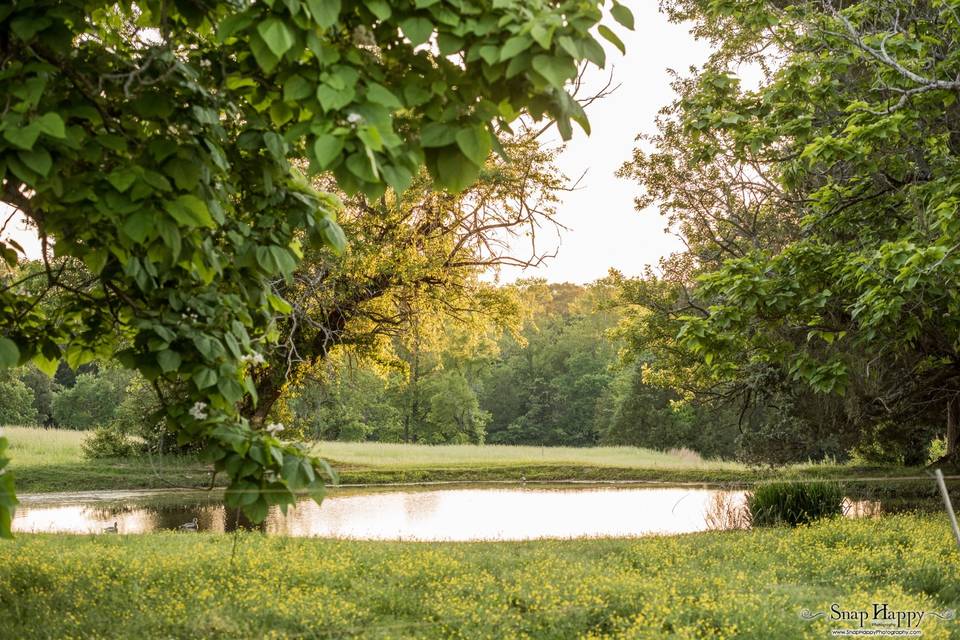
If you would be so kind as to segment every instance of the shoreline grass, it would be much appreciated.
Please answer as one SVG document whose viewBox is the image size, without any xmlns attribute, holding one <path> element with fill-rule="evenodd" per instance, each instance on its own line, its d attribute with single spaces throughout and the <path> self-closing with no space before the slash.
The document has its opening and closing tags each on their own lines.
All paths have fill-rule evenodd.
<svg viewBox="0 0 960 640">
<path fill-rule="evenodd" d="M 924 475 L 919 468 L 862 467 L 834 464 L 801 464 L 781 468 L 751 467 L 735 462 L 702 459 L 689 452 L 670 453 L 629 447 L 568 448 L 485 445 L 428 445 L 326 442 L 317 444 L 316 452 L 328 459 L 339 474 L 341 484 L 374 485 L 397 483 L 472 482 L 565 481 L 680 483 L 724 483 L 742 485 L 772 479 L 871 477 L 891 478 Z M 84 458 L 79 445 L 88 432 L 24 427 L 9 427 L 5 430 L 10 442 L 11 467 L 20 493 L 137 489 L 202 488 L 210 486 L 211 468 L 193 456 L 178 456 L 91 460 Z M 866 482 L 857 497 L 876 495 L 937 495 L 933 483 L 925 480 L 916 482 L 898 482 L 894 487 L 882 487 Z M 224 476 L 218 476 L 216 486 L 223 486 Z"/>
<path fill-rule="evenodd" d="M 451 638 L 812 638 L 829 637 L 831 627 L 851 626 L 823 619 L 803 621 L 800 610 L 826 611 L 834 601 L 846 609 L 868 609 L 877 601 L 899 610 L 940 611 L 960 605 L 960 562 L 943 514 L 890 516 L 879 519 L 832 519 L 806 527 L 645 538 L 461 543 L 366 542 L 268 537 L 259 535 L 157 534 L 130 536 L 78 536 L 24 535 L 0 545 L 0 601 L 5 635 L 25 640 L 54 637 L 275 638 Z M 929 616 L 921 626 L 926 639 L 957 637 L 957 621 L 938 621 Z"/>
</svg>

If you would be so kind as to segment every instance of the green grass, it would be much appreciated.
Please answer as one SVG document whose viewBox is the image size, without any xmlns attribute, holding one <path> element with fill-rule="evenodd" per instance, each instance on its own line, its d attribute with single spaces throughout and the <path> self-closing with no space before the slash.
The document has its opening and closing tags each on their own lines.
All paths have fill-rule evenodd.
<svg viewBox="0 0 960 640">
<path fill-rule="evenodd" d="M 213 534 L 159 534 L 135 536 L 77 536 L 23 535 L 0 546 L 0 636 L 14 638 L 348 638 L 717 638 L 772 639 L 829 637 L 830 627 L 848 626 L 821 618 L 810 623 L 799 618 L 801 609 L 827 611 L 832 602 L 846 609 L 870 608 L 874 602 L 886 602 L 891 608 L 931 611 L 960 607 L 960 561 L 944 515 L 932 516 L 894 516 L 878 519 L 821 521 L 814 526 L 639 539 L 612 539 L 502 543 L 382 543 L 266 537 L 247 533 L 235 539 Z M 927 620 L 921 625 L 925 639 L 958 637 L 958 623 Z"/>
<path fill-rule="evenodd" d="M 691 451 L 664 452 L 634 447 L 592 447 L 588 448 L 486 445 L 429 445 L 362 442 L 322 442 L 316 448 L 317 453 L 331 460 L 350 465 L 400 467 L 475 466 L 479 465 L 524 467 L 549 465 L 558 466 L 589 466 L 631 469 L 681 469 L 744 470 L 744 465 L 732 462 L 705 460 Z"/>
<path fill-rule="evenodd" d="M 8 452 L 11 460 L 10 467 L 15 476 L 17 490 L 23 493 L 86 490 L 139 489 L 178 487 L 202 487 L 209 483 L 210 475 L 207 467 L 192 457 L 169 457 L 162 459 L 139 458 L 118 460 L 110 459 L 89 460 L 83 456 L 80 446 L 82 441 L 90 432 L 29 427 L 5 427 L 4 431 L 10 443 Z"/>
<path fill-rule="evenodd" d="M 17 465 L 28 467 L 51 466 L 74 463 L 81 459 L 82 454 L 80 446 L 87 432 L 82 431 L 10 426 L 3 429 L 10 442 L 9 454 L 15 459 Z"/>
<path fill-rule="evenodd" d="M 500 481 L 517 482 L 522 476 L 531 481 L 641 481 L 683 483 L 740 483 L 776 479 L 917 475 L 918 469 L 821 464 L 805 464 L 776 469 L 753 467 L 723 460 L 705 460 L 689 451 L 663 452 L 631 447 L 601 447 L 587 448 L 474 445 L 437 446 L 402 444 L 321 442 L 315 451 L 332 462 L 344 484 L 373 484 L 447 481 L 456 482 Z M 11 466 L 20 492 L 47 492 L 80 490 L 139 489 L 175 487 L 198 488 L 209 485 L 211 469 L 192 457 L 109 459 L 86 460 L 79 446 L 86 432 L 20 427 L 6 428 L 10 443 Z M 866 483 L 856 494 L 862 497 L 890 494 L 936 496 L 934 484 L 925 480 L 914 484 L 902 483 L 890 488 Z"/>
</svg>

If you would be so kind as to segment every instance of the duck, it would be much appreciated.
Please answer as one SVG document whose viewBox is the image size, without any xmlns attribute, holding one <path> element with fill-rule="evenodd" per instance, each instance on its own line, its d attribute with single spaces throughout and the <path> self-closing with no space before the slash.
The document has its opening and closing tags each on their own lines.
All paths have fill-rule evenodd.
<svg viewBox="0 0 960 640">
<path fill-rule="evenodd" d="M 183 524 L 178 527 L 179 530 L 188 531 L 198 531 L 198 518 L 194 517 L 192 521 Z"/>
<path fill-rule="evenodd" d="M 116 520 L 111 526 L 105 527 L 103 528 L 103 532 L 106 533 L 118 533 L 118 524 Z"/>
</svg>

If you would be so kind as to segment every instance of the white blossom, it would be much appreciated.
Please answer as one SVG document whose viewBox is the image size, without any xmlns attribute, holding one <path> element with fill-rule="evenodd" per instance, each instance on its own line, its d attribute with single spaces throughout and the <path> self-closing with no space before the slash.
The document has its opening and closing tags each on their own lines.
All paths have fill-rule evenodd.
<svg viewBox="0 0 960 640">
<path fill-rule="evenodd" d="M 271 423 L 266 426 L 266 431 L 275 437 L 279 433 L 284 430 L 284 425 L 281 423 Z"/>
<path fill-rule="evenodd" d="M 246 354 L 241 357 L 241 362 L 250 362 L 256 365 L 262 365 L 266 363 L 264 356 L 260 352 L 255 352 L 251 354 Z"/>
<path fill-rule="evenodd" d="M 208 416 L 205 410 L 207 408 L 207 404 L 198 400 L 189 411 L 190 415 L 197 420 L 205 420 Z"/>
<path fill-rule="evenodd" d="M 351 124 L 351 125 L 355 125 L 363 121 L 363 116 L 356 112 L 350 112 L 346 118 L 347 122 Z"/>
</svg>

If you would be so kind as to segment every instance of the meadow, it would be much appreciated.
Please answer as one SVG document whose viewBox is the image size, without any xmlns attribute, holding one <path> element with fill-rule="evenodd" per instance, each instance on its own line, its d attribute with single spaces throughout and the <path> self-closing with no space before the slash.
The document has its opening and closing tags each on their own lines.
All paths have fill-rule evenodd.
<svg viewBox="0 0 960 640">
<path fill-rule="evenodd" d="M 897 609 L 939 611 L 960 606 L 960 561 L 944 515 L 825 520 L 808 527 L 708 533 L 636 539 L 555 540 L 503 543 L 393 543 L 264 537 L 260 535 L 159 534 L 135 536 L 75 536 L 25 535 L 0 546 L 0 606 L 4 636 L 21 639 L 75 637 L 254 638 L 522 638 L 822 638 L 840 624 L 827 619 L 803 620 L 801 610 L 828 611 L 832 602 L 852 611 L 882 601 Z M 956 621 L 941 622 L 928 615 L 921 626 L 925 639 L 958 637 Z"/>
<path fill-rule="evenodd" d="M 328 460 L 337 471 L 342 484 L 364 484 L 493 481 L 497 482 L 581 480 L 586 481 L 620 481 L 741 483 L 774 478 L 820 478 L 918 475 L 919 469 L 896 467 L 870 467 L 828 463 L 797 464 L 785 467 L 752 467 L 731 461 L 704 459 L 689 450 L 658 451 L 633 447 L 591 447 L 587 448 L 486 445 L 432 445 L 365 442 L 318 442 L 314 451 Z M 5 427 L 10 443 L 11 464 L 20 492 L 48 492 L 78 490 L 197 488 L 210 485 L 210 467 L 194 456 L 145 456 L 116 459 L 86 459 L 80 445 L 89 432 L 29 427 Z M 916 486 L 928 494 L 932 485 L 925 480 Z M 911 489 L 911 485 L 899 482 L 899 489 Z"/>
</svg>

